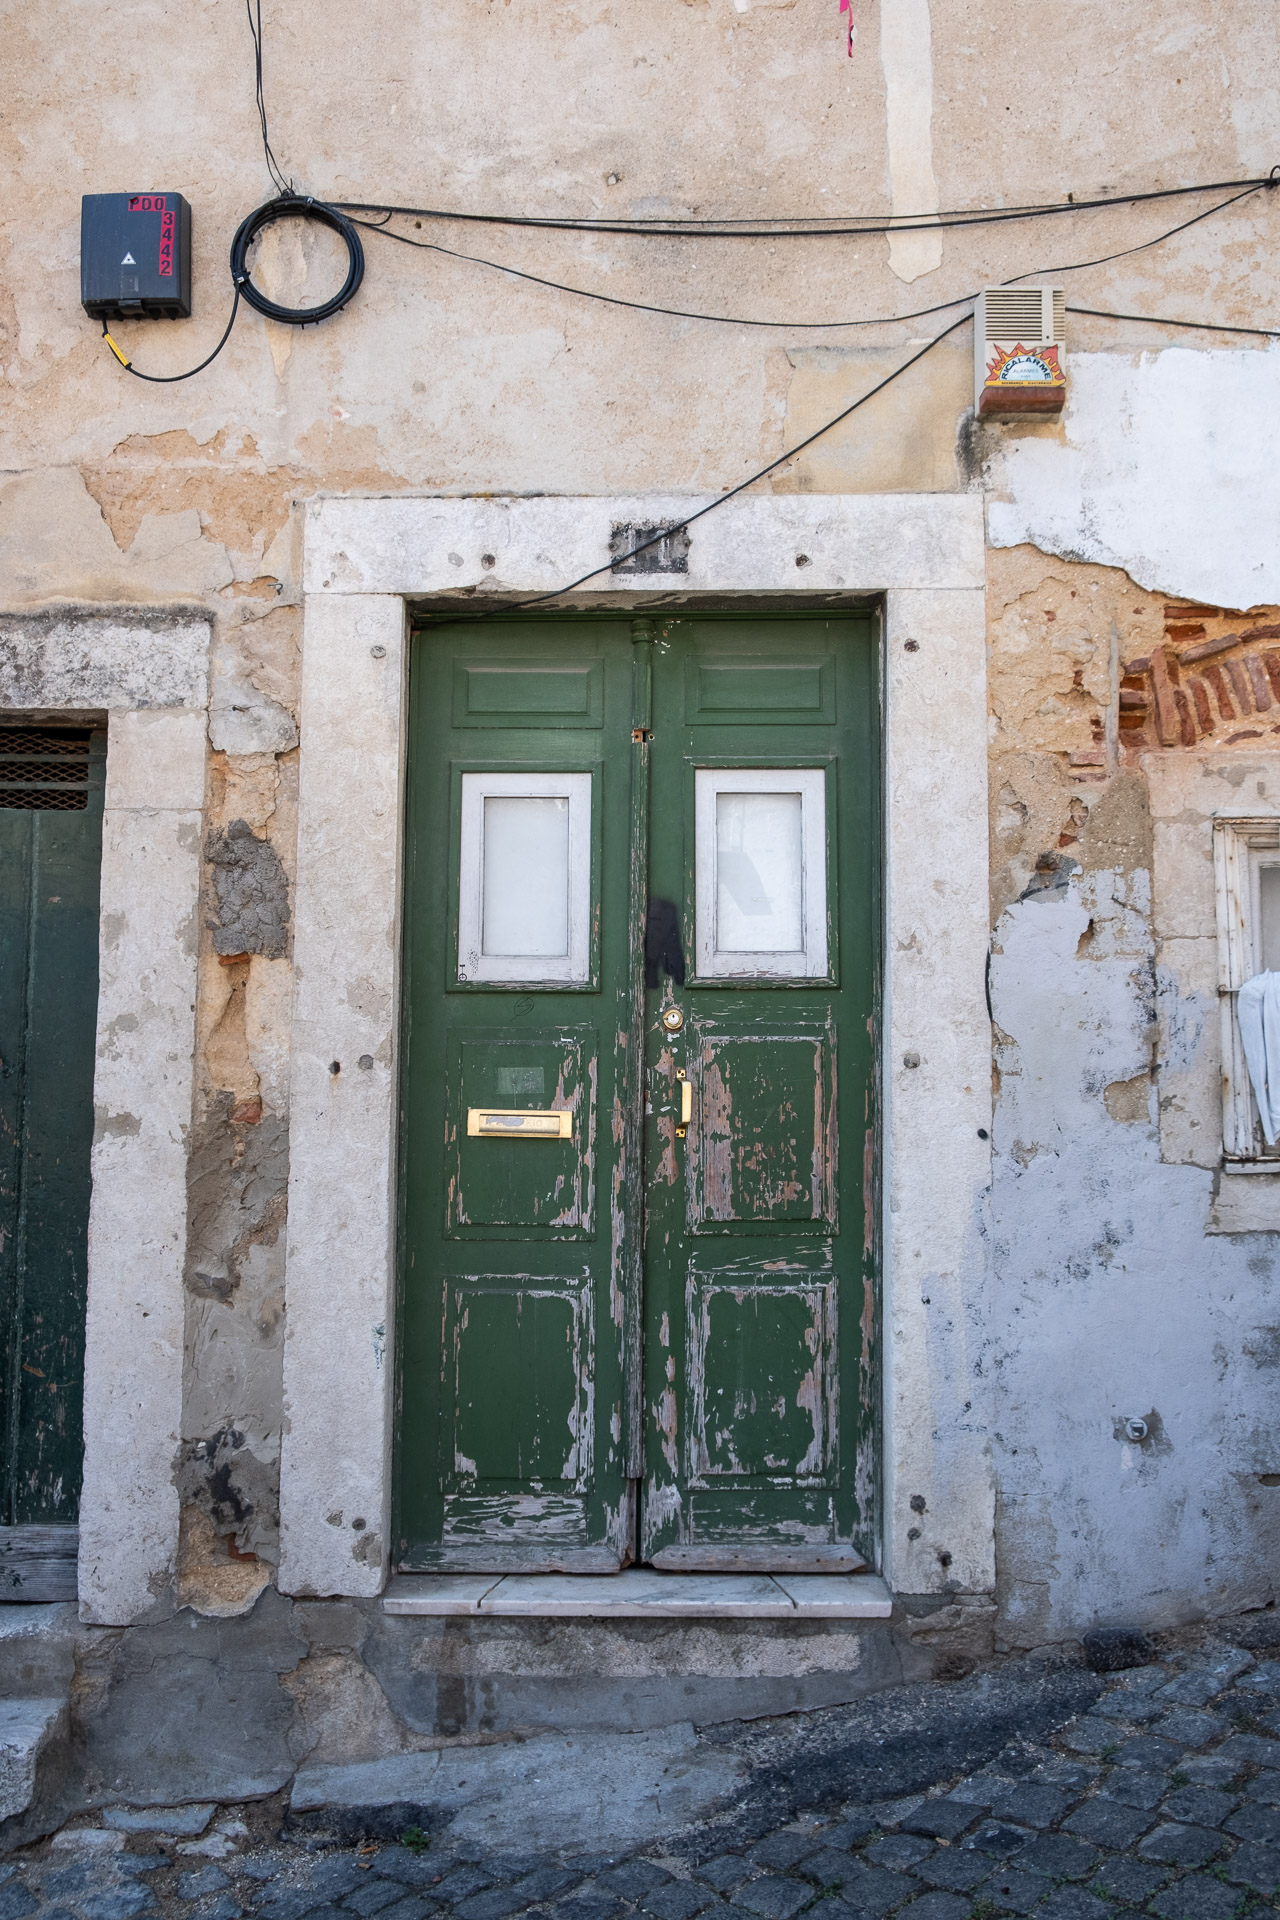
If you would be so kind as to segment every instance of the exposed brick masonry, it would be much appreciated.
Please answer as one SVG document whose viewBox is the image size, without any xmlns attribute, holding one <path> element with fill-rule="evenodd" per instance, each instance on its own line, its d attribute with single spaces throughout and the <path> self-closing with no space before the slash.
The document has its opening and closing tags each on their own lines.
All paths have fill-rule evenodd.
<svg viewBox="0 0 1280 1920">
<path fill-rule="evenodd" d="M 1209 607 L 1170 603 L 1164 609 L 1164 641 L 1148 655 L 1125 661 L 1120 688 L 1120 744 L 1126 758 L 1159 747 L 1192 747 L 1208 742 L 1217 747 L 1254 744 L 1280 735 L 1280 608 L 1257 608 L 1244 615 Z"/>
</svg>

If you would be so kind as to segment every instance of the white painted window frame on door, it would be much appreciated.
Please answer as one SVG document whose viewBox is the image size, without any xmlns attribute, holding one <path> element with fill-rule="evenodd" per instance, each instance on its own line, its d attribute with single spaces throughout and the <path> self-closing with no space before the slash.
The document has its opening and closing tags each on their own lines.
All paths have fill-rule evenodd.
<svg viewBox="0 0 1280 1920">
<path fill-rule="evenodd" d="M 992 1058 L 983 979 L 988 940 L 987 739 L 984 521 L 980 496 L 758 494 L 723 502 L 696 495 L 315 498 L 306 509 L 286 1299 L 280 1589 L 296 1595 L 376 1595 L 391 1566 L 397 1094 L 408 630 L 414 605 L 474 612 L 477 591 L 499 605 L 557 592 L 563 582 L 601 571 L 562 600 L 566 609 L 638 611 L 687 603 L 852 610 L 874 597 L 882 610 L 884 728 L 883 1121 L 883 1402 L 881 1570 L 902 1593 L 990 1592 L 994 1585 L 994 1505 L 984 1376 L 968 1357 L 968 1330 L 985 1283 Z M 692 531 L 687 573 L 655 578 L 609 575 L 614 525 L 671 525 L 714 503 Z M 927 1502 L 932 1528 L 913 1527 L 912 1499 Z M 366 1071 L 331 1073 L 331 1063 L 369 1059 Z M 946 1567 L 929 1542 L 946 1538 Z"/>
<path fill-rule="evenodd" d="M 792 769 L 695 769 L 695 937 L 696 971 L 698 979 L 824 978 L 828 971 L 826 774 L 823 768 L 808 767 Z M 719 882 L 716 802 L 722 793 L 753 793 L 799 793 L 801 799 L 802 947 L 797 951 L 723 951 L 717 945 Z"/>
<path fill-rule="evenodd" d="M 1265 1144 L 1249 1077 L 1237 1015 L 1239 989 L 1261 968 L 1259 869 L 1280 863 L 1280 817 L 1260 817 L 1214 820 L 1214 860 L 1219 962 L 1224 1162 L 1234 1170 L 1275 1171 L 1280 1162 L 1280 1143 L 1270 1148 Z"/>
<path fill-rule="evenodd" d="M 592 776 L 591 772 L 466 772 L 461 777 L 458 925 L 458 978 L 468 984 L 577 985 L 590 979 Z M 564 798 L 568 803 L 567 951 L 563 956 L 487 954 L 484 947 L 484 873 L 485 853 L 484 802 L 490 798 Z"/>
</svg>

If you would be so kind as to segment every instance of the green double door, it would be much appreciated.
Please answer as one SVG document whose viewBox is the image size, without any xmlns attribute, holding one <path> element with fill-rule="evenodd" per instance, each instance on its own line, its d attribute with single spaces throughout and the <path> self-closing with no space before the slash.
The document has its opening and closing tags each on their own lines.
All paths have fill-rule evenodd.
<svg viewBox="0 0 1280 1920">
<path fill-rule="evenodd" d="M 854 1570 L 872 1555 L 876 1501 L 875 1023 L 879 936 L 878 703 L 874 634 L 867 616 L 603 615 L 440 624 L 416 635 L 412 672 L 401 1147 L 402 1283 L 399 1352 L 398 1560 L 403 1569 L 612 1571 L 632 1561 L 683 1569 Z"/>
<path fill-rule="evenodd" d="M 92 1135 L 105 735 L 101 730 L 0 727 L 0 1434 L 0 1528 L 69 1526 L 77 1520 L 81 1477 L 87 1245 Z"/>
</svg>

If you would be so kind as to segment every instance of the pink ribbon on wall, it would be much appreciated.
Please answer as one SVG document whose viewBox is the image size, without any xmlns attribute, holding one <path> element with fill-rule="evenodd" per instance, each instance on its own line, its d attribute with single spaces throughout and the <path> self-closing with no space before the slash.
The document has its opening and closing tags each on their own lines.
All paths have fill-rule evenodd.
<svg viewBox="0 0 1280 1920">
<path fill-rule="evenodd" d="M 840 13 L 848 15 L 847 48 L 848 57 L 852 58 L 853 54 L 854 28 L 854 20 L 851 0 L 840 0 Z"/>
</svg>

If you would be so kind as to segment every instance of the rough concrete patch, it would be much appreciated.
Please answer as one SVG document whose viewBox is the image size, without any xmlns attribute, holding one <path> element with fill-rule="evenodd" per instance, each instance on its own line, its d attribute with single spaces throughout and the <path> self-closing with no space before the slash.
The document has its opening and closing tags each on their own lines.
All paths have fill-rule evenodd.
<svg viewBox="0 0 1280 1920">
<path fill-rule="evenodd" d="M 1020 898 L 1024 901 L 1054 904 L 1068 896 L 1071 875 L 1079 870 L 1079 862 L 1066 855 L 1047 852 L 1039 856 L 1028 884 Z"/>
<path fill-rule="evenodd" d="M 295 1780 L 290 1810 L 301 1812 L 334 1806 L 352 1808 L 407 1803 L 453 1813 L 449 1838 L 507 1850 L 544 1847 L 548 1832 L 572 1833 L 576 1847 L 589 1849 L 635 1845 L 703 1817 L 742 1787 L 746 1768 L 735 1753 L 703 1749 L 691 1725 L 685 1724 L 637 1734 L 541 1735 L 518 1744 L 394 1756 L 357 1765 L 304 1769 Z"/>
<path fill-rule="evenodd" d="M 184 1438 L 175 1474 L 182 1504 L 201 1508 L 217 1534 L 233 1534 L 238 1548 L 274 1562 L 277 1556 L 284 1302 L 283 1247 L 288 1171 L 288 1135 L 285 1120 L 269 1112 L 255 1125 L 231 1125 L 232 1095 L 222 1092 L 192 1132 L 188 1171 L 188 1234 L 185 1279 L 187 1294 L 184 1379 Z"/>
<path fill-rule="evenodd" d="M 1153 829 L 1147 782 L 1139 772 L 1126 771 L 1115 774 L 1090 802 L 1081 843 L 1082 864 L 1087 868 L 1118 867 L 1124 869 L 1144 868 L 1150 870 L 1153 858 Z"/>
<path fill-rule="evenodd" d="M 314 1766 L 379 1759 L 398 1752 L 408 1743 L 408 1736 L 397 1721 L 377 1680 L 354 1652 L 343 1650 L 313 1653 L 282 1682 L 295 1704 L 298 1716 L 289 1743 L 300 1761 Z"/>
<path fill-rule="evenodd" d="M 1151 1116 L 1152 1081 L 1149 1074 L 1143 1073 L 1128 1079 L 1110 1083 L 1105 1087 L 1103 1096 L 1106 1109 L 1111 1118 L 1122 1123 L 1137 1124 L 1148 1122 Z"/>
<path fill-rule="evenodd" d="M 240 1429 L 223 1428 L 206 1437 L 183 1440 L 174 1477 L 184 1512 L 200 1510 L 211 1539 L 220 1539 L 219 1557 L 229 1557 L 228 1537 L 242 1553 L 274 1563 L 277 1553 L 279 1521 L 279 1467 L 278 1434 L 265 1454 L 254 1449 Z M 252 1581 L 213 1580 L 207 1571 L 214 1548 L 193 1559 L 187 1597 L 179 1603 L 213 1615 L 225 1611 L 224 1602 L 251 1589 L 255 1599 L 269 1575 Z M 202 1604 L 203 1593 L 211 1597 L 208 1605 Z"/>
<path fill-rule="evenodd" d="M 398 1716 L 420 1740 L 535 1731 L 644 1731 L 688 1717 L 700 1726 L 830 1707 L 902 1680 L 902 1652 L 888 1622 L 826 1622 L 542 1619 L 415 1620 L 386 1616 L 375 1606 L 368 1615 L 363 1654 Z M 912 1680 L 934 1665 L 935 1648 L 921 1646 L 913 1652 Z M 323 1604 L 313 1610 L 317 1622 L 326 1617 Z"/>
<path fill-rule="evenodd" d="M 209 834 L 205 854 L 212 868 L 219 918 L 209 923 L 214 932 L 214 948 L 218 954 L 260 954 L 275 960 L 285 955 L 290 914 L 287 880 L 278 855 L 269 840 L 259 839 L 245 819 L 235 819 L 226 830 Z"/>
<path fill-rule="evenodd" d="M 1217 1188 L 1211 1202 L 1206 1232 L 1219 1234 L 1269 1232 L 1280 1231 L 1280 1174 L 1251 1174 L 1234 1176 L 1224 1171 L 1218 1177 Z"/>
<path fill-rule="evenodd" d="M 189 1225 L 186 1284 L 194 1295 L 229 1300 L 242 1282 L 242 1265 L 252 1246 L 277 1243 L 284 1223 L 288 1172 L 288 1127 L 282 1118 L 268 1113 L 255 1127 L 231 1127 L 231 1096 L 220 1094 L 201 1124 L 194 1129 L 188 1166 Z"/>
<path fill-rule="evenodd" d="M 258 1597 L 270 1580 L 270 1568 L 255 1555 L 245 1555 L 234 1551 L 234 1542 L 218 1531 L 202 1508 L 192 1504 L 181 1509 L 177 1575 L 177 1604 L 201 1613 L 223 1618 L 238 1617 L 251 1611 Z"/>
<path fill-rule="evenodd" d="M 78 1663 L 81 1682 L 72 1708 L 77 1718 L 75 1791 L 79 1805 L 172 1806 L 195 1802 L 233 1802 L 264 1797 L 279 1790 L 292 1776 L 293 1762 L 285 1742 L 292 1705 L 276 1681 L 306 1654 L 289 1603 L 267 1587 L 248 1616 L 238 1620 L 205 1620 L 187 1610 L 141 1634 L 105 1635 L 80 1644 Z"/>
<path fill-rule="evenodd" d="M 206 613 L 186 607 L 170 609 L 131 608 L 119 616 L 64 607 L 50 611 L 7 615 L 0 619 L 0 701 L 5 707 L 80 711 L 202 706 L 206 700 L 211 619 Z"/>
<path fill-rule="evenodd" d="M 904 1659 L 904 1678 L 957 1680 L 971 1674 L 977 1665 L 991 1657 L 997 1609 L 994 1600 L 980 1595 L 958 1595 L 950 1596 L 908 1596 L 896 1611 L 895 1632 L 921 1657 L 913 1662 Z"/>
</svg>

